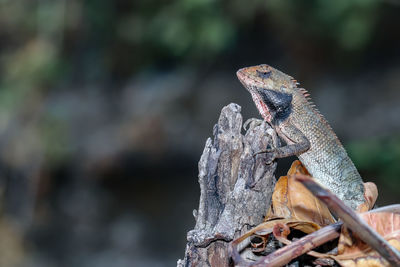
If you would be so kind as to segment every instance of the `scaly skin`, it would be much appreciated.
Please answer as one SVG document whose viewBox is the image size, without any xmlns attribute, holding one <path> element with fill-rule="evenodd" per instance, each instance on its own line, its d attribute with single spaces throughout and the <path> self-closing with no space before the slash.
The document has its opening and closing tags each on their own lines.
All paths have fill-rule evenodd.
<svg viewBox="0 0 400 267">
<path fill-rule="evenodd" d="M 355 209 L 364 201 L 364 188 L 362 179 L 353 163 L 330 126 L 311 101 L 306 90 L 297 87 L 298 83 L 290 76 L 265 64 L 241 69 L 237 73 L 238 78 L 250 93 L 261 115 L 276 131 L 279 137 L 286 142 L 286 146 L 270 149 L 266 151 L 270 160 L 296 155 L 311 174 L 316 179 L 333 192 L 349 206 Z"/>
</svg>

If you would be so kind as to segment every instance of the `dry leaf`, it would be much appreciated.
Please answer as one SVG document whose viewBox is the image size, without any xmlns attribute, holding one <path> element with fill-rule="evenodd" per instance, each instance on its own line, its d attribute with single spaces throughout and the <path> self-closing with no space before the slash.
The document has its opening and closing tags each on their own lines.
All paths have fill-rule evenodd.
<svg viewBox="0 0 400 267">
<path fill-rule="evenodd" d="M 296 160 L 292 164 L 288 172 L 287 176 L 280 177 L 275 186 L 273 194 L 271 207 L 266 217 L 266 221 L 247 232 L 232 242 L 234 246 L 249 237 L 253 235 L 259 236 L 261 241 L 258 240 L 252 244 L 255 251 L 261 251 L 264 247 L 268 236 L 272 233 L 275 226 L 280 225 L 293 229 L 301 231 L 308 234 L 318 230 L 322 227 L 335 222 L 327 207 L 309 192 L 301 183 L 287 177 L 296 174 L 303 174 L 310 175 L 300 161 Z M 238 254 L 236 250 L 234 254 Z"/>
<path fill-rule="evenodd" d="M 372 209 L 374 207 L 376 200 L 378 196 L 378 191 L 377 187 L 374 183 L 370 182 L 366 182 L 368 183 L 364 183 L 364 194 L 365 202 L 360 205 L 357 209 L 357 212 L 362 213 Z"/>
<path fill-rule="evenodd" d="M 326 205 L 313 195 L 302 183 L 290 178 L 293 174 L 299 174 L 310 175 L 300 161 L 297 160 L 292 163 L 291 167 L 286 176 L 280 177 L 275 186 L 272 198 L 272 203 L 266 217 L 265 222 L 252 229 L 232 242 L 233 254 L 237 259 L 241 257 L 235 247 L 247 238 L 254 235 L 260 237 L 252 243 L 253 251 L 260 252 L 264 250 L 269 235 L 273 233 L 276 239 L 285 244 L 289 244 L 292 242 L 286 238 L 292 229 L 299 230 L 306 234 L 312 233 L 318 230 L 322 227 L 336 222 Z M 318 258 L 333 258 L 344 266 L 389 266 L 387 265 L 364 265 L 367 264 L 374 264 L 374 261 L 387 263 L 378 254 L 358 239 L 354 239 L 351 235 L 342 234 L 341 239 L 342 253 L 336 256 L 310 251 L 307 253 Z M 370 210 L 374 205 L 378 194 L 376 185 L 372 183 L 364 183 L 365 193 L 364 192 L 365 202 L 358 207 L 358 211 L 362 212 Z M 395 238 L 388 242 L 395 242 L 399 245 L 399 239 Z"/>
<path fill-rule="evenodd" d="M 338 255 L 333 257 L 340 265 L 345 267 L 362 266 L 390 266 L 388 262 L 384 259 L 374 250 L 373 250 L 366 244 L 353 234 L 346 228 L 342 226 L 342 231 L 339 240 L 338 251 Z M 386 212 L 375 213 L 365 213 L 360 215 L 365 221 L 393 246 L 398 250 L 400 250 L 400 215 Z"/>
<path fill-rule="evenodd" d="M 335 222 L 327 207 L 299 182 L 289 178 L 291 175 L 298 174 L 310 175 L 300 161 L 296 160 L 292 164 L 286 176 L 280 177 L 275 186 L 273 194 L 271 207 L 266 217 L 266 221 L 251 230 L 241 237 L 242 240 L 247 237 L 253 235 L 259 236 L 262 240 L 266 240 L 266 237 L 273 232 L 273 229 L 287 229 L 287 233 L 290 233 L 290 229 L 298 230 L 308 234 L 318 230 L 322 227 Z M 274 234 L 274 236 L 283 243 L 287 244 L 291 242 L 286 237 L 283 233 L 279 235 Z M 258 242 L 251 245 L 259 251 L 265 247 Z"/>
<path fill-rule="evenodd" d="M 303 232 L 308 234 L 320 229 L 321 227 L 317 224 L 311 221 L 300 221 L 295 219 L 287 218 L 278 218 L 271 220 L 260 224 L 246 233 L 237 239 L 243 240 L 248 237 L 254 235 L 261 236 L 265 237 L 272 233 L 273 231 L 274 226 L 278 224 L 282 224 L 286 225 L 291 228 L 302 231 Z"/>
<path fill-rule="evenodd" d="M 300 161 L 296 160 L 292 164 L 287 176 L 281 176 L 276 184 L 272 198 L 272 206 L 267 216 L 266 220 L 277 217 L 289 218 L 300 221 L 310 221 L 322 226 L 328 225 L 335 222 L 335 221 L 325 204 L 324 204 L 318 199 L 303 185 L 299 182 L 288 178 L 292 175 L 297 174 L 302 174 L 309 175 L 308 171 L 305 168 Z"/>
<path fill-rule="evenodd" d="M 241 242 L 248 237 L 254 235 L 261 238 L 255 240 L 252 244 L 254 251 L 260 252 L 264 250 L 269 235 L 272 233 L 277 240 L 287 245 L 292 243 L 288 238 L 289 233 L 293 229 L 299 230 L 306 234 L 312 233 L 327 225 L 334 223 L 335 221 L 328 208 L 317 198 L 301 183 L 290 177 L 296 174 L 310 175 L 300 161 L 296 160 L 292 164 L 287 176 L 280 177 L 276 184 L 272 197 L 272 203 L 264 222 L 232 242 L 234 248 Z M 356 266 L 389 266 L 386 260 L 381 257 L 375 250 L 373 250 L 356 236 L 343 227 L 338 248 L 338 255 L 319 253 L 312 251 L 306 253 L 326 262 L 327 258 L 333 259 L 341 265 L 345 267 Z M 388 212 L 360 214 L 367 222 L 371 226 L 393 246 L 397 249 L 400 249 L 400 215 Z M 365 212 L 373 208 L 378 195 L 376 184 L 370 183 L 364 183 L 364 194 L 365 202 L 358 207 L 357 212 Z M 236 259 L 240 258 L 238 251 L 234 249 L 234 255 L 236 255 Z"/>
</svg>

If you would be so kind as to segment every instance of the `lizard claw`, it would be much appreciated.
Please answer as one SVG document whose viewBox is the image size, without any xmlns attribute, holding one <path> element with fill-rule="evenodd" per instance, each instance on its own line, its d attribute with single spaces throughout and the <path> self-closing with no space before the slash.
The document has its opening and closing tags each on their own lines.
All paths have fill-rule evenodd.
<svg viewBox="0 0 400 267">
<path fill-rule="evenodd" d="M 253 154 L 253 157 L 255 157 L 260 154 L 264 154 L 266 155 L 264 159 L 266 164 L 268 165 L 272 163 L 276 158 L 276 154 L 274 149 L 268 149 L 266 150 L 260 151 Z"/>
<path fill-rule="evenodd" d="M 253 118 L 249 118 L 251 119 L 246 120 L 243 125 L 243 128 L 246 132 L 249 129 L 251 129 L 255 127 L 256 126 L 261 125 L 261 124 L 263 121 L 259 119 Z"/>
</svg>

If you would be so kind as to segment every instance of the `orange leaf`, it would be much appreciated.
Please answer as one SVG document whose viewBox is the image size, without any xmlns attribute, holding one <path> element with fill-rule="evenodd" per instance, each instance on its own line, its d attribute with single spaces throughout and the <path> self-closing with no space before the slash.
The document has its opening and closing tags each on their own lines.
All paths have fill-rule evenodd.
<svg viewBox="0 0 400 267">
<path fill-rule="evenodd" d="M 361 213 L 365 212 L 372 209 L 373 208 L 375 203 L 378 196 L 378 191 L 377 187 L 374 183 L 370 182 L 366 182 L 368 183 L 364 183 L 364 194 L 365 202 L 360 205 L 357 209 L 358 212 Z"/>
<path fill-rule="evenodd" d="M 341 235 L 339 239 L 338 251 L 338 255 L 333 257 L 340 265 L 345 267 L 356 266 L 390 266 L 388 262 L 384 259 L 374 250 L 373 250 L 366 244 L 344 227 L 343 226 Z M 376 213 L 365 213 L 360 215 L 365 221 L 393 246 L 398 250 L 400 250 L 400 215 L 386 212 L 378 212 Z"/>
<path fill-rule="evenodd" d="M 267 220 L 271 218 L 278 217 L 289 218 L 300 221 L 308 221 L 313 222 L 321 226 L 329 225 L 335 221 L 325 204 L 324 204 L 314 196 L 312 194 L 305 186 L 293 179 L 289 179 L 288 177 L 295 174 L 302 174 L 309 175 L 308 171 L 305 168 L 297 159 L 292 164 L 287 176 L 281 176 L 276 184 L 272 198 L 272 206 L 267 216 Z"/>
</svg>

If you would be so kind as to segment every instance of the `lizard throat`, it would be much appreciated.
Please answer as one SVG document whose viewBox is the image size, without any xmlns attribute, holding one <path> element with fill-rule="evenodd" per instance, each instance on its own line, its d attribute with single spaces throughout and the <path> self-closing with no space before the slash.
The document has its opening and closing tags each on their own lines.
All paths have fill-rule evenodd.
<svg viewBox="0 0 400 267">
<path fill-rule="evenodd" d="M 267 106 L 262 100 L 261 98 L 257 93 L 251 92 L 252 97 L 255 104 L 260 114 L 267 122 L 271 123 L 272 119 L 272 116 Z"/>
</svg>

